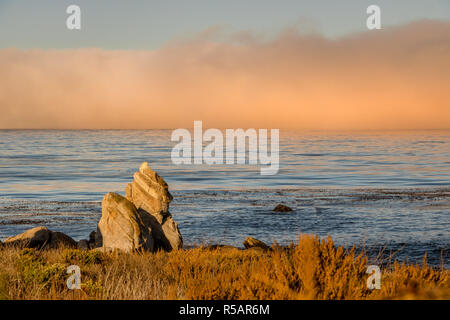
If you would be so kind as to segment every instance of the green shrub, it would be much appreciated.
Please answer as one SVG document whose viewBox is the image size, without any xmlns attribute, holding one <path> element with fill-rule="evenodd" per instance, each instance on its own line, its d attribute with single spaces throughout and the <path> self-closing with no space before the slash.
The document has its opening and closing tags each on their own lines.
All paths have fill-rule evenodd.
<svg viewBox="0 0 450 320">
<path fill-rule="evenodd" d="M 83 251 L 76 249 L 66 249 L 63 253 L 63 258 L 64 262 L 71 264 L 83 264 L 87 265 L 92 264 L 101 264 L 104 260 L 104 256 L 101 252 L 95 251 Z"/>
<path fill-rule="evenodd" d="M 21 278 L 26 285 L 29 285 L 34 283 L 39 285 L 43 288 L 49 288 L 52 283 L 56 283 L 61 284 L 68 275 L 66 273 L 66 265 L 60 263 L 50 264 L 45 261 L 39 251 L 35 249 L 24 249 L 19 253 L 19 257 L 16 261 L 16 268 L 19 272 Z"/>
</svg>

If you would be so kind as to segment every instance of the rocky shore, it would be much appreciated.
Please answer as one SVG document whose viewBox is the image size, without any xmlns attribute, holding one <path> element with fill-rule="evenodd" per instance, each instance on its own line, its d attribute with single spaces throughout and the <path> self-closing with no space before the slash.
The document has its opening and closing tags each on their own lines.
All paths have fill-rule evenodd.
<svg viewBox="0 0 450 320">
<path fill-rule="evenodd" d="M 113 192 L 108 193 L 103 197 L 102 206 L 102 215 L 96 230 L 91 232 L 88 239 L 84 239 L 77 242 L 69 236 L 63 233 L 50 230 L 43 226 L 32 228 L 18 235 L 7 238 L 0 246 L 47 249 L 62 247 L 109 252 L 117 250 L 124 252 L 134 252 L 145 251 L 150 252 L 179 250 L 183 248 L 183 239 L 177 224 L 169 211 L 169 205 L 173 198 L 169 191 L 168 183 L 154 171 L 144 161 L 133 177 L 133 181 L 126 186 L 125 197 Z M 243 244 L 245 249 L 266 250 L 271 249 L 264 243 L 254 238 L 247 237 Z M 273 211 L 290 212 L 293 209 L 280 204 Z M 212 249 L 216 247 L 232 247 L 221 245 L 211 245 Z"/>
</svg>

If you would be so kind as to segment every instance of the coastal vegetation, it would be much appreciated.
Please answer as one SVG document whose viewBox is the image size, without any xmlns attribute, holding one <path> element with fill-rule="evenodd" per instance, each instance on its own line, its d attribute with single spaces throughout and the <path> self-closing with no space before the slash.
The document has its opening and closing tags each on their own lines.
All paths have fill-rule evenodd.
<svg viewBox="0 0 450 320">
<path fill-rule="evenodd" d="M 63 247 L 40 249 L 4 245 L 0 250 L 0 299 L 212 299 L 450 299 L 450 270 L 443 267 L 434 267 L 427 265 L 425 256 L 422 263 L 416 265 L 394 261 L 381 265 L 381 289 L 370 290 L 367 285 L 369 257 L 363 250 L 354 248 L 348 249 L 335 245 L 331 238 L 321 239 L 317 236 L 301 235 L 297 244 L 282 248 L 276 244 L 266 249 L 254 247 L 242 250 L 228 246 L 214 246 L 152 252 L 145 251 L 125 252 L 121 251 L 83 250 Z M 67 288 L 67 267 L 75 264 L 81 269 L 81 289 L 71 290 Z"/>
</svg>

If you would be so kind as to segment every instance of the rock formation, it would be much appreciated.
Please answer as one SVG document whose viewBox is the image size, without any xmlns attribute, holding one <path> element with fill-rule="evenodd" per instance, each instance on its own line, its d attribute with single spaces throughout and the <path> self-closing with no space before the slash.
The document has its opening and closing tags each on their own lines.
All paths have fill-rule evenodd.
<svg viewBox="0 0 450 320">
<path fill-rule="evenodd" d="M 116 193 L 109 193 L 104 196 L 102 203 L 102 216 L 97 226 L 97 232 L 93 231 L 89 236 L 89 240 L 80 240 L 78 243 L 63 233 L 51 231 L 44 227 L 39 227 L 28 230 L 21 234 L 6 239 L 3 245 L 36 248 L 55 248 L 61 246 L 76 248 L 83 250 L 92 249 L 111 251 L 118 249 L 126 252 L 137 251 L 156 251 L 161 249 L 167 251 L 182 248 L 183 242 L 177 224 L 173 219 L 169 211 L 169 204 L 172 199 L 166 182 L 144 162 L 134 176 L 134 181 L 126 186 L 126 198 Z"/>
<path fill-rule="evenodd" d="M 14 246 L 30 248 L 56 248 L 61 246 L 66 247 L 76 248 L 77 244 L 75 240 L 68 236 L 60 232 L 54 232 L 49 230 L 45 227 L 38 227 L 27 230 L 23 233 L 6 239 L 4 244 L 10 246 Z"/>
<path fill-rule="evenodd" d="M 169 204 L 172 199 L 166 182 L 144 162 L 134 176 L 134 181 L 126 186 L 126 198 L 114 193 L 110 193 L 105 196 L 102 203 L 102 216 L 95 235 L 95 244 L 105 249 L 120 249 L 125 251 L 138 250 L 146 250 L 155 251 L 161 249 L 169 251 L 182 248 L 182 238 L 177 224 L 173 219 L 169 211 Z"/>
</svg>

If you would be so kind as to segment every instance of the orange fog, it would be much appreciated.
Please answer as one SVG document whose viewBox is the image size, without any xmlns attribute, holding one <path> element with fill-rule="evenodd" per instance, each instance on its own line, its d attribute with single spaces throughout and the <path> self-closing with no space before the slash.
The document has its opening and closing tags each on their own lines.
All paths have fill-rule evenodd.
<svg viewBox="0 0 450 320">
<path fill-rule="evenodd" d="M 0 50 L 0 128 L 55 128 L 60 129 L 103 128 L 138 129 L 193 127 L 193 120 L 203 120 L 204 127 L 233 128 L 251 128 L 328 129 L 333 130 L 450 129 L 450 22 L 421 21 L 406 25 L 333 39 L 328 39 L 316 34 L 303 34 L 288 30 L 272 40 L 262 40 L 249 35 L 233 35 L 226 40 L 218 41 L 205 36 L 169 43 L 159 49 L 150 51 L 110 51 L 101 49 L 55 50 L 20 50 L 12 48 Z"/>
</svg>

